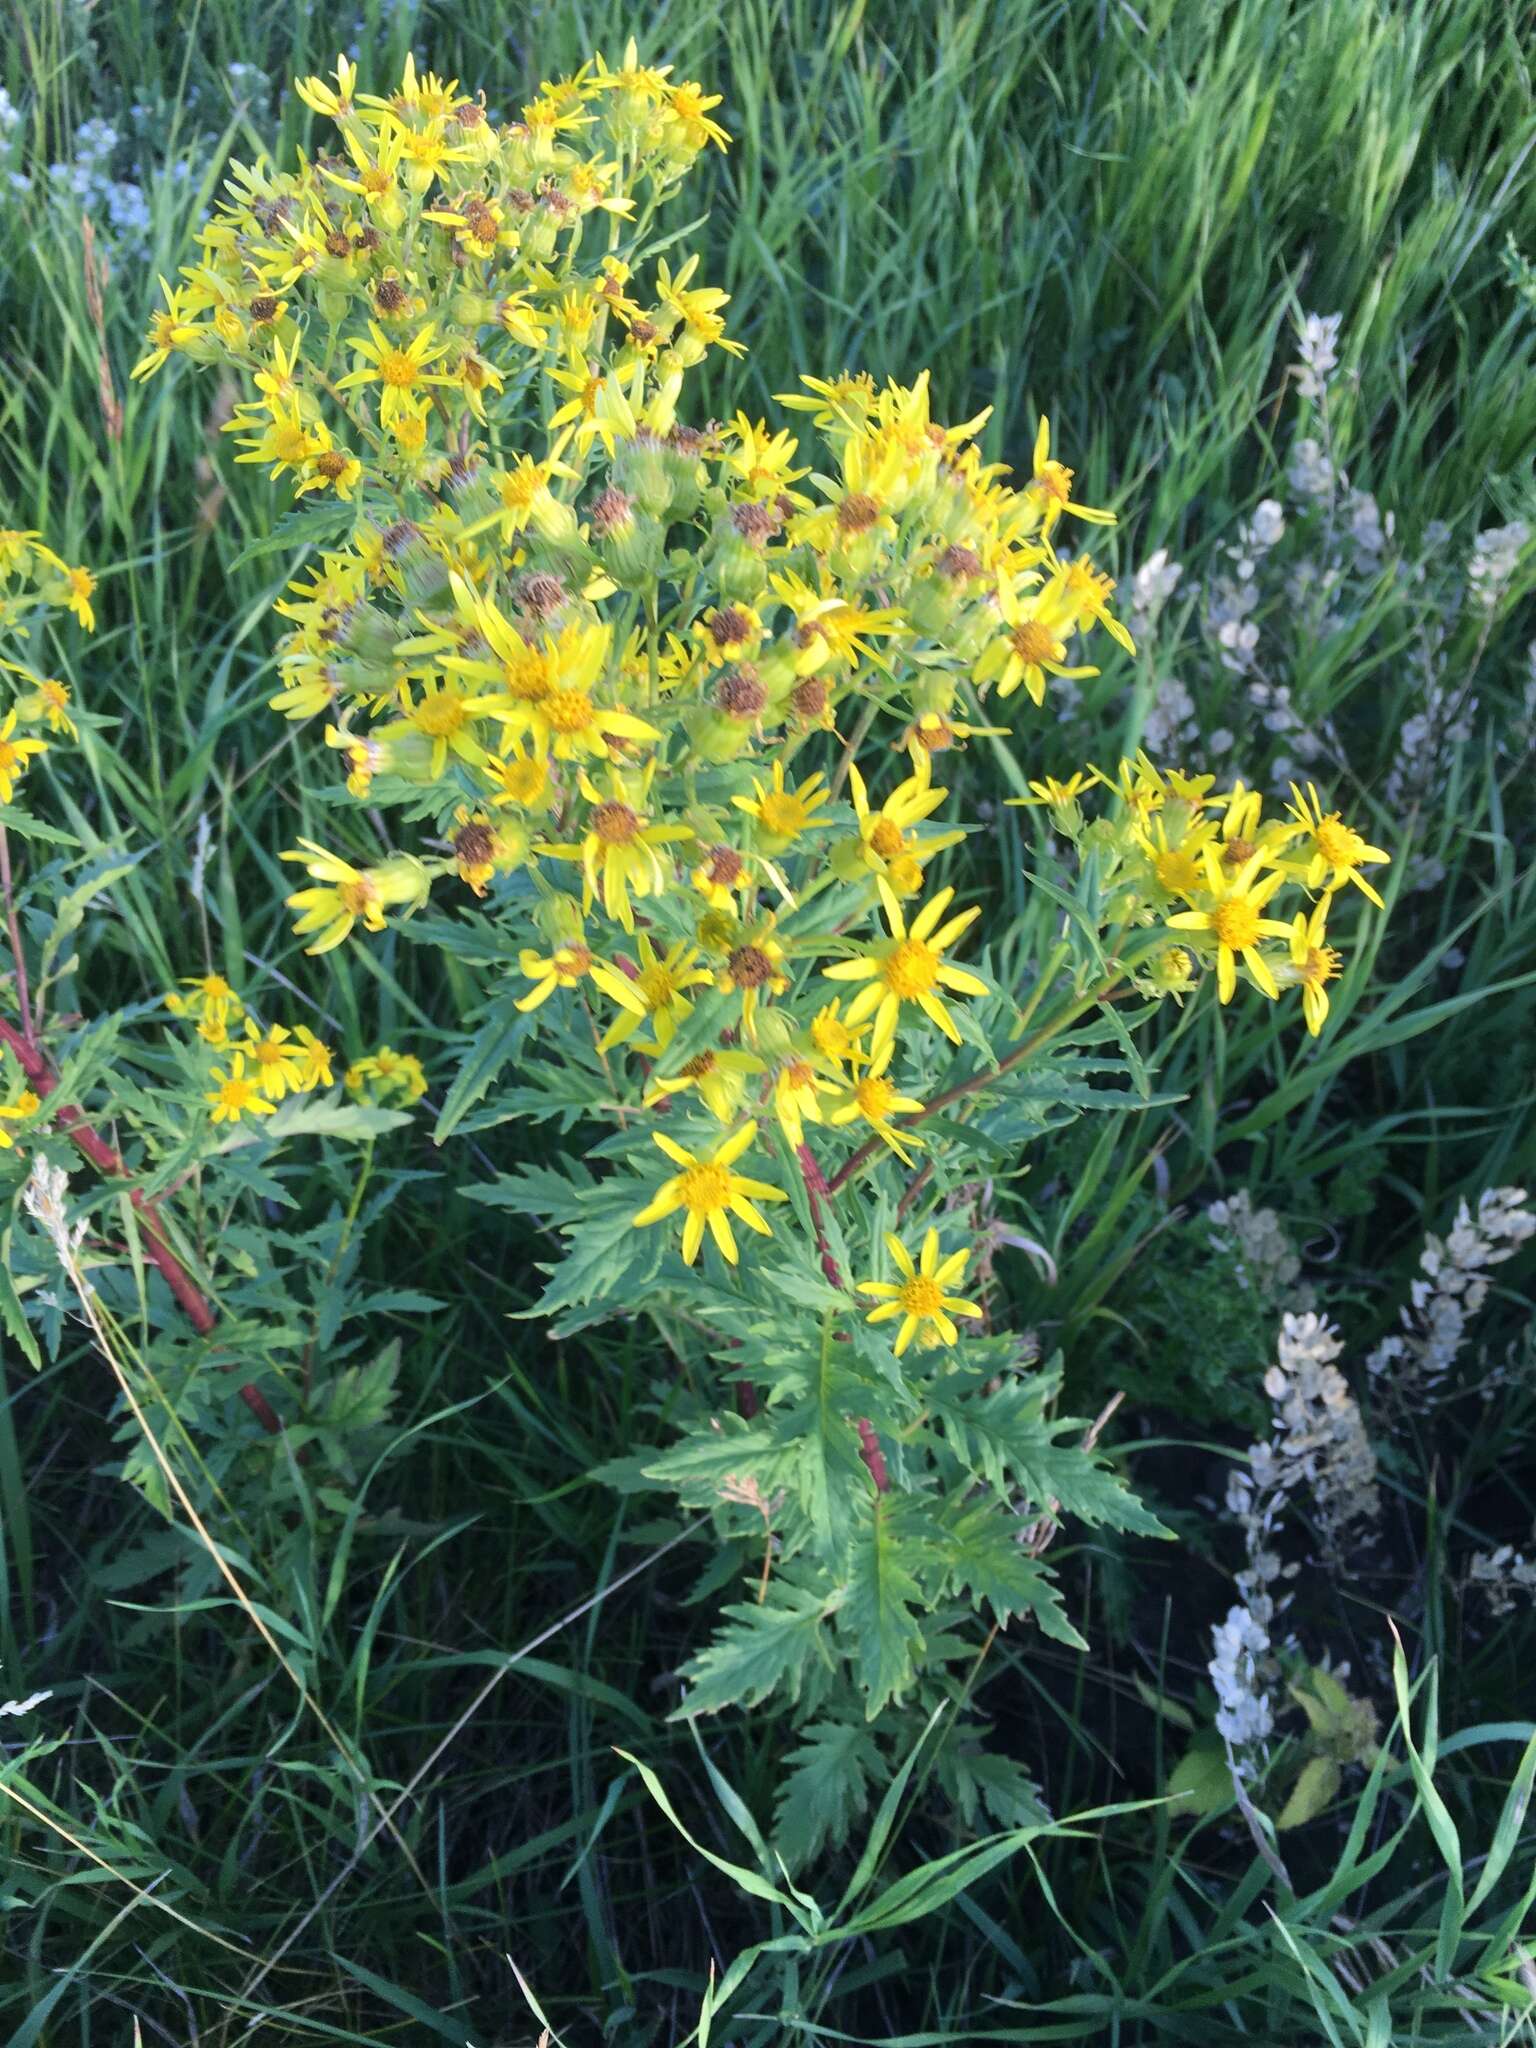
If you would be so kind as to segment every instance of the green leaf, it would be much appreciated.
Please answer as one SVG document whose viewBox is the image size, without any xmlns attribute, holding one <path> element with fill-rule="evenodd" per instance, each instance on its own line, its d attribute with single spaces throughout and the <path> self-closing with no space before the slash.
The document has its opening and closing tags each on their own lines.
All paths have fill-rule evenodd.
<svg viewBox="0 0 1536 2048">
<path fill-rule="evenodd" d="M 433 1144 L 441 1145 L 462 1120 L 466 1113 L 481 1100 L 506 1064 L 512 1059 L 532 1028 L 529 1016 L 516 1010 L 514 999 L 510 995 L 493 1002 L 467 1047 L 458 1070 L 448 1090 L 433 1133 Z"/>
<path fill-rule="evenodd" d="M 24 1311 L 12 1277 L 11 1243 L 12 1231 L 8 1226 L 0 1237 L 0 1321 L 35 1371 L 41 1367 L 41 1357 L 35 1337 Z"/>
<path fill-rule="evenodd" d="M 281 518 L 271 532 L 248 543 L 229 565 L 229 573 L 274 552 L 339 541 L 351 531 L 356 514 L 340 502 L 313 508 L 293 508 Z"/>
<path fill-rule="evenodd" d="M 1089 1647 L 1065 1615 L 1060 1594 L 1046 1568 L 1022 1549 L 1020 1538 L 1025 1526 L 1006 1503 L 994 1497 L 975 1502 L 949 1520 L 942 1532 L 951 1585 L 978 1604 L 986 1602 L 1002 1623 L 1019 1614 L 1031 1613 L 1047 1636 L 1075 1649 Z"/>
<path fill-rule="evenodd" d="M 1303 1825 L 1323 1812 L 1337 1794 L 1341 1780 L 1341 1768 L 1333 1758 L 1313 1757 L 1304 1765 L 1286 1802 L 1275 1823 L 1278 1830 L 1288 1830 Z"/>
<path fill-rule="evenodd" d="M 0 804 L 0 825 L 22 837 L 48 844 L 76 848 L 82 844 L 78 838 L 52 825 L 41 822 L 22 809 L 9 804 Z"/>
<path fill-rule="evenodd" d="M 839 1620 L 852 1639 L 856 1668 L 865 1692 L 866 1717 L 871 1720 L 909 1685 L 925 1643 L 914 1610 L 924 1606 L 922 1591 L 903 1554 L 904 1548 L 885 1496 L 876 1500 L 868 1525 L 854 1537 L 852 1578 Z"/>
<path fill-rule="evenodd" d="M 825 1848 L 842 1848 L 854 1824 L 867 1810 L 873 1783 L 883 1780 L 887 1773 L 877 1745 L 868 1730 L 856 1723 L 824 1720 L 805 1727 L 801 1744 L 784 1759 L 785 1774 L 776 1801 L 775 1840 L 787 1862 L 796 1869 L 814 1860 Z"/>
<path fill-rule="evenodd" d="M 1233 1792 L 1231 1772 L 1218 1738 L 1207 1734 L 1194 1741 L 1169 1776 L 1167 1790 L 1176 1803 L 1175 1811 L 1183 1817 L 1205 1816 L 1220 1811 L 1232 1802 Z"/>
<path fill-rule="evenodd" d="M 772 1582 L 763 1604 L 736 1604 L 724 1609 L 729 1624 L 683 1668 L 691 1687 L 684 1702 L 669 1718 L 674 1720 L 719 1711 L 730 1705 L 752 1706 L 780 1691 L 791 1704 L 799 1698 L 811 1662 L 823 1654 L 822 1628 L 830 1607 L 826 1599 L 779 1579 Z"/>
<path fill-rule="evenodd" d="M 269 1117 L 231 1132 L 217 1149 L 224 1154 L 252 1144 L 284 1141 L 299 1137 L 328 1136 L 357 1141 L 372 1138 L 411 1122 L 408 1113 L 349 1102 L 336 1093 L 325 1095 L 289 1095 Z"/>
<path fill-rule="evenodd" d="M 934 1386 L 930 1400 L 931 1417 L 943 1425 L 945 1439 L 960 1460 L 1001 1493 L 1022 1488 L 1029 1501 L 1043 1511 L 1054 1501 L 1060 1514 L 1074 1516 L 1091 1526 L 1105 1526 L 1151 1536 L 1168 1536 L 1170 1532 L 1140 1503 L 1114 1471 L 1097 1455 L 1055 1441 L 1060 1435 L 1080 1432 L 1084 1424 L 1070 1417 L 1046 1421 L 1040 1413 L 1041 1400 L 1051 1383 L 1016 1380 L 990 1393 L 954 1385 Z"/>
</svg>

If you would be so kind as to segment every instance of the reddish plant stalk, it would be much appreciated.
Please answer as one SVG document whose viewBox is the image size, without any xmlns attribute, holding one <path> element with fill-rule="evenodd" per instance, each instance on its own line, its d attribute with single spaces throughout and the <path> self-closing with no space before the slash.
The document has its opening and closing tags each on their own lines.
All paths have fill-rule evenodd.
<svg viewBox="0 0 1536 2048">
<path fill-rule="evenodd" d="M 139 1218 L 145 1252 L 165 1280 L 169 1290 L 199 1335 L 210 1336 L 218 1324 L 216 1311 L 167 1240 L 156 1199 L 131 1186 L 128 1197 Z M 94 1129 L 84 1111 L 73 1103 L 58 1103 L 52 1110 L 54 1123 L 103 1176 L 112 1179 L 131 1179 L 130 1170 L 116 1149 Z M 4 1018 L 0 1018 L 0 1038 L 15 1054 L 34 1092 L 43 1099 L 57 1092 L 58 1079 L 46 1057 L 30 1039 Z M 282 1424 L 264 1393 L 248 1382 L 238 1389 L 243 1402 L 269 1434 L 281 1434 Z"/>
</svg>

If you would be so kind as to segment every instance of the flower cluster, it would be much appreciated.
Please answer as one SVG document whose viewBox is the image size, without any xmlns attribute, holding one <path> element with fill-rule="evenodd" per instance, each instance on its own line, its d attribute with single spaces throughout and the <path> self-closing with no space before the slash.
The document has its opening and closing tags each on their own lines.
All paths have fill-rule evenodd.
<svg viewBox="0 0 1536 2048">
<path fill-rule="evenodd" d="M 212 1084 L 202 1091 L 214 1125 L 269 1116 L 286 1097 L 334 1086 L 333 1053 L 307 1026 L 272 1022 L 264 1027 L 249 1015 L 241 998 L 223 976 L 213 972 L 186 980 L 164 1000 L 172 1015 L 193 1024 L 198 1039 L 221 1054 L 223 1062 L 209 1065 L 205 1078 Z"/>
<path fill-rule="evenodd" d="M 288 627 L 276 710 L 318 726 L 341 781 L 334 798 L 429 824 L 415 846 L 352 854 L 307 841 L 291 853 L 310 881 L 289 899 L 315 954 L 419 909 L 443 879 L 509 927 L 524 1014 L 555 1002 L 588 1019 L 616 1100 L 663 1115 L 695 1104 L 726 1136 L 656 1137 L 677 1169 L 636 1220 L 682 1219 L 682 1251 L 739 1256 L 729 1218 L 766 1232 L 761 1182 L 735 1170 L 767 1115 L 793 1150 L 819 1125 L 828 1145 L 914 1157 L 924 1114 L 912 1048 L 981 1040 L 995 985 L 962 958 L 982 911 L 928 877 L 964 829 L 935 829 L 945 755 L 1041 706 L 1051 680 L 1097 673 L 1082 656 L 1095 634 L 1129 647 L 1106 574 L 1059 543 L 1071 521 L 1113 522 L 1083 503 L 1043 421 L 1023 479 L 980 454 L 981 416 L 952 427 L 931 416 L 927 386 L 811 377 L 781 401 L 817 438 L 746 418 L 695 429 L 679 413 L 686 376 L 711 349 L 735 347 L 694 258 L 645 260 L 650 215 L 702 148 L 726 142 L 698 88 L 638 63 L 632 48 L 616 70 L 597 60 L 494 127 L 477 99 L 409 63 L 394 94 L 364 93 L 349 62 L 298 89 L 339 138 L 294 172 L 243 168 L 153 328 L 140 376 L 176 355 L 233 365 L 253 392 L 234 412 L 244 459 L 339 500 L 336 541 L 279 606 Z M 1385 857 L 1306 790 L 1283 818 L 1263 819 L 1258 796 L 1141 762 L 1036 786 L 1055 823 L 1116 876 L 1105 925 L 1145 929 L 1135 981 L 1148 994 L 1181 996 L 1209 966 L 1226 1002 L 1241 975 L 1268 998 L 1295 987 L 1316 1032 L 1339 964 L 1326 924 L 1338 891 Z M 953 1330 L 944 1313 L 905 1319 L 903 1339 Z M 1286 885 L 1308 901 L 1283 923 L 1269 905 Z M 1077 797 L 1092 787 L 1113 814 L 1088 825 Z"/>
<path fill-rule="evenodd" d="M 1484 1306 L 1491 1286 L 1488 1269 L 1512 1257 L 1536 1232 L 1536 1215 L 1525 1206 L 1526 1190 L 1520 1187 L 1499 1187 L 1482 1191 L 1475 1212 L 1463 1197 L 1446 1238 L 1430 1233 L 1420 1258 L 1420 1276 L 1412 1282 L 1409 1304 L 1401 1311 L 1402 1332 L 1386 1335 L 1367 1357 L 1366 1365 L 1397 1404 L 1423 1398 L 1443 1387 L 1465 1342 L 1468 1325 Z"/>
<path fill-rule="evenodd" d="M 0 718 L 0 802 L 10 804 L 33 762 L 59 740 L 78 736 L 70 690 L 65 682 L 40 670 L 33 660 L 12 657 L 34 654 L 39 627 L 54 613 L 68 613 L 87 631 L 95 630 L 95 577 L 87 567 L 69 565 L 33 531 L 0 528 L 0 655 L 0 673 L 11 685 L 10 700 Z"/>
</svg>

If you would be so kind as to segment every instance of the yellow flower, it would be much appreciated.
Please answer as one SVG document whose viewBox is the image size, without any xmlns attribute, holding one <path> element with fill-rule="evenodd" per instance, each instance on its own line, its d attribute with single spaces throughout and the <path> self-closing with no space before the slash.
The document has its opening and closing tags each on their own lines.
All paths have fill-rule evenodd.
<svg viewBox="0 0 1536 2048">
<path fill-rule="evenodd" d="M 31 759 L 48 751 L 48 742 L 31 738 L 13 738 L 19 715 L 14 705 L 0 722 L 0 801 L 13 802 L 16 784 L 27 773 Z"/>
<path fill-rule="evenodd" d="M 773 761 L 771 786 L 767 788 L 754 776 L 755 799 L 737 795 L 732 798 L 733 805 L 755 820 L 771 850 L 781 851 L 814 823 L 820 825 L 812 816 L 829 798 L 823 775 L 818 770 L 793 789 L 787 787 L 782 759 Z"/>
<path fill-rule="evenodd" d="M 543 643 L 554 679 L 550 688 L 532 702 L 512 704 L 515 720 L 530 729 L 540 750 L 557 760 L 607 756 L 611 742 L 630 740 L 657 740 L 662 736 L 657 728 L 629 712 L 596 703 L 591 693 L 608 654 L 610 627 L 574 623 Z"/>
<path fill-rule="evenodd" d="M 1206 871 L 1203 859 L 1204 848 L 1213 842 L 1215 827 L 1209 822 L 1189 823 L 1181 836 L 1170 837 L 1167 814 L 1153 817 L 1145 827 L 1135 829 L 1134 838 L 1150 867 L 1157 886 L 1169 896 L 1180 896 L 1192 900 L 1206 884 Z M 1246 857 L 1251 857 L 1254 849 L 1249 848 Z"/>
<path fill-rule="evenodd" d="M 401 1054 L 386 1044 L 380 1046 L 376 1054 L 364 1056 L 351 1065 L 344 1076 L 344 1087 L 355 1097 L 369 1096 L 376 1102 L 397 1098 L 413 1104 L 426 1092 L 427 1082 L 420 1060 L 413 1054 Z"/>
<path fill-rule="evenodd" d="M 263 1095 L 255 1077 L 247 1078 L 245 1052 L 238 1050 L 233 1053 L 227 1073 L 215 1066 L 210 1075 L 216 1086 L 205 1094 L 205 1100 L 211 1105 L 213 1123 L 240 1121 L 242 1117 L 273 1114 L 274 1103 Z"/>
<path fill-rule="evenodd" d="M 352 347 L 361 360 L 358 367 L 337 381 L 337 391 L 372 383 L 381 385 L 379 412 L 381 423 L 388 428 L 397 415 L 410 410 L 410 400 L 420 386 L 452 384 L 452 377 L 430 371 L 428 366 L 446 354 L 446 344 L 432 345 L 434 323 L 429 323 L 410 341 L 403 346 L 385 334 L 376 322 L 369 322 L 371 340 L 354 339 Z"/>
<path fill-rule="evenodd" d="M 745 893 L 752 883 L 751 872 L 743 855 L 727 844 L 716 844 L 707 848 L 702 863 L 689 872 L 689 882 L 715 910 L 730 913 L 736 911 L 736 892 Z"/>
<path fill-rule="evenodd" d="M 189 317 L 191 293 L 187 287 L 172 287 L 162 276 L 159 281 L 166 303 L 165 308 L 152 314 L 147 337 L 150 350 L 133 365 L 129 375 L 132 380 L 143 381 L 163 367 L 170 354 L 185 347 L 207 332 Z"/>
<path fill-rule="evenodd" d="M 384 930 L 386 909 L 405 904 L 415 907 L 425 900 L 431 884 L 424 868 L 409 856 L 397 855 L 378 868 L 360 869 L 306 839 L 299 841 L 301 851 L 283 852 L 282 859 L 304 863 L 308 873 L 320 886 L 299 891 L 285 899 L 288 906 L 302 913 L 293 926 L 297 936 L 319 930 L 320 938 L 305 951 L 318 956 L 343 943 L 359 920 L 370 933 Z"/>
<path fill-rule="evenodd" d="M 443 776 L 450 754 L 472 766 L 483 766 L 486 755 L 478 736 L 479 721 L 501 710 L 501 702 L 494 694 L 473 694 L 454 676 L 430 677 L 422 682 L 420 697 L 413 696 L 409 684 L 401 683 L 398 695 L 404 717 L 376 729 L 375 739 L 386 746 L 409 735 L 426 744 L 426 774 L 434 780 Z"/>
<path fill-rule="evenodd" d="M 920 910 L 908 928 L 900 903 L 884 882 L 878 885 L 892 936 L 874 944 L 864 956 L 833 963 L 821 971 L 830 979 L 868 983 L 851 1000 L 845 1021 L 853 1027 L 874 1016 L 872 1051 L 877 1054 L 893 1038 L 903 1004 L 916 1003 L 955 1045 L 961 1043 L 961 1036 L 939 992 L 941 988 L 968 995 L 986 995 L 988 986 L 976 976 L 945 961 L 942 954 L 982 913 L 978 905 L 941 924 L 955 891 L 945 887 Z"/>
<path fill-rule="evenodd" d="M 1318 1036 L 1330 1010 L 1327 983 L 1338 977 L 1342 965 L 1339 953 L 1326 943 L 1326 918 L 1333 897 L 1327 893 L 1317 901 L 1310 915 L 1297 911 L 1290 930 L 1290 960 L 1277 962 L 1277 978 L 1282 984 L 1300 986 L 1306 1027 L 1312 1036 Z"/>
<path fill-rule="evenodd" d="M 1216 947 L 1220 1002 L 1227 1003 L 1235 992 L 1237 959 L 1241 957 L 1257 987 L 1271 1000 L 1279 994 L 1273 975 L 1257 946 L 1261 937 L 1291 938 L 1290 925 L 1262 915 L 1265 906 L 1286 878 L 1278 868 L 1257 879 L 1265 855 L 1257 851 L 1230 877 L 1214 847 L 1208 843 L 1202 851 L 1207 887 L 1213 900 L 1211 907 L 1178 913 L 1166 921 L 1171 928 L 1209 934 Z"/>
<path fill-rule="evenodd" d="M 1038 780 L 1032 779 L 1027 782 L 1030 795 L 1005 799 L 1005 804 L 1012 807 L 1041 805 L 1053 808 L 1062 808 L 1074 802 L 1092 784 L 1093 778 L 1087 771 L 1075 771 L 1065 782 L 1048 776 Z"/>
<path fill-rule="evenodd" d="M 362 465 L 359 459 L 346 448 L 330 446 L 322 448 L 307 458 L 309 472 L 296 487 L 295 496 L 327 489 L 334 491 L 339 500 L 350 502 L 362 476 Z"/>
<path fill-rule="evenodd" d="M 734 603 L 711 610 L 693 624 L 691 631 L 700 644 L 708 666 L 737 663 L 756 654 L 761 644 L 764 630 L 762 619 L 754 608 L 743 603 Z"/>
<path fill-rule="evenodd" d="M 311 109 L 340 122 L 357 112 L 354 102 L 358 67 L 343 55 L 338 57 L 336 72 L 337 85 L 334 90 L 321 79 L 313 76 L 295 80 L 295 89 L 303 103 Z"/>
<path fill-rule="evenodd" d="M 485 811 L 459 805 L 454 814 L 455 829 L 452 844 L 457 874 L 478 897 L 484 897 L 488 883 L 498 870 L 508 870 L 520 864 L 520 857 Z"/>
<path fill-rule="evenodd" d="M 35 688 L 17 701 L 17 710 L 24 723 L 44 722 L 52 732 L 78 737 L 78 729 L 70 714 L 71 694 L 67 685 L 57 678 L 35 678 Z"/>
<path fill-rule="evenodd" d="M 659 956 L 646 933 L 639 934 L 640 967 L 633 980 L 621 972 L 594 962 L 589 971 L 592 978 L 620 1007 L 620 1014 L 599 1042 L 599 1051 L 605 1052 L 628 1041 L 643 1022 L 651 1026 L 658 1049 L 668 1046 L 678 1026 L 694 1008 L 685 991 L 711 982 L 709 970 L 695 965 L 697 950 L 679 941 Z"/>
<path fill-rule="evenodd" d="M 841 1080 L 848 1064 L 857 1065 L 861 1058 L 860 1034 L 850 1029 L 840 1015 L 840 999 L 835 999 L 816 1013 L 811 1025 L 811 1041 L 816 1051 L 832 1068 Z"/>
<path fill-rule="evenodd" d="M 610 766 L 607 796 L 581 770 L 577 786 L 591 807 L 584 834 L 576 845 L 540 843 L 534 850 L 553 857 L 581 861 L 584 878 L 584 912 L 599 897 L 607 916 L 631 933 L 635 929 L 631 896 L 643 898 L 665 891 L 670 867 L 661 850 L 674 842 L 692 837 L 692 828 L 682 824 L 651 823 L 644 809 L 654 767 L 634 776 Z"/>
<path fill-rule="evenodd" d="M 516 1002 L 515 1007 L 525 1013 L 539 1007 L 558 989 L 573 989 L 602 965 L 583 941 L 574 939 L 555 945 L 546 957 L 527 947 L 519 955 L 520 971 L 536 985 Z M 623 984 L 622 994 L 611 988 L 607 991 L 625 1007 L 633 1007 L 637 1015 L 643 1013 L 643 1005 L 622 976 L 615 975 L 615 982 Z"/>
<path fill-rule="evenodd" d="M 333 1053 L 308 1027 L 299 1025 L 296 1032 L 300 1047 L 301 1076 L 297 1086 L 304 1091 L 333 1086 Z"/>
<path fill-rule="evenodd" d="M 895 786 L 876 811 L 870 805 L 864 778 L 850 760 L 849 778 L 864 866 L 887 878 L 898 894 L 913 894 L 922 884 L 924 865 L 940 851 L 963 840 L 964 832 L 956 830 L 924 838 L 912 836 L 912 828 L 941 806 L 949 791 L 933 787 L 931 757 L 924 749 L 913 749 L 913 774 Z"/>
<path fill-rule="evenodd" d="M 829 1115 L 828 1122 L 841 1126 L 860 1121 L 866 1123 L 910 1168 L 914 1163 L 906 1144 L 921 1148 L 922 1140 L 910 1135 L 905 1143 L 888 1121 L 893 1114 L 919 1115 L 925 1107 L 921 1101 L 901 1093 L 886 1076 L 894 1051 L 895 1040 L 890 1038 L 880 1049 L 863 1074 L 856 1079 Z"/>
<path fill-rule="evenodd" d="M 718 1122 L 731 1124 L 740 1110 L 748 1079 L 765 1071 L 765 1063 L 757 1055 L 732 1048 L 708 1049 L 690 1057 L 673 1074 L 652 1078 L 643 1099 L 648 1108 L 676 1093 L 692 1087 Z"/>
<path fill-rule="evenodd" d="M 1117 523 L 1113 513 L 1084 506 L 1072 501 L 1071 494 L 1074 472 L 1050 457 L 1050 429 L 1048 420 L 1042 416 L 1033 453 L 1033 476 L 1022 492 L 1040 514 L 1042 531 L 1048 534 L 1063 512 L 1070 512 L 1086 522 L 1109 525 Z"/>
<path fill-rule="evenodd" d="M 956 1345 L 959 1334 L 952 1317 L 980 1318 L 983 1312 L 977 1304 L 948 1295 L 944 1290 L 960 1280 L 970 1253 L 962 1249 L 940 1262 L 937 1230 L 929 1227 L 916 1265 L 900 1238 L 888 1232 L 884 1238 L 888 1251 L 903 1277 L 900 1283 L 861 1281 L 857 1291 L 880 1300 L 880 1306 L 867 1313 L 866 1319 L 871 1325 L 901 1317 L 901 1327 L 894 1344 L 895 1355 L 902 1356 L 916 1336 L 924 1346 L 939 1342 Z"/>
<path fill-rule="evenodd" d="M 1112 579 L 1096 569 L 1088 555 L 1082 555 L 1062 565 L 1059 575 L 1063 600 L 1076 627 L 1081 628 L 1084 621 L 1090 619 L 1102 626 L 1126 652 L 1135 653 L 1135 644 L 1128 630 L 1108 609 L 1108 600 L 1115 587 Z"/>
<path fill-rule="evenodd" d="M 285 1026 L 274 1024 L 263 1034 L 247 1021 L 246 1038 L 239 1057 L 248 1058 L 252 1064 L 260 1093 L 273 1102 L 280 1102 L 290 1092 L 303 1092 L 305 1066 L 304 1049 Z"/>
<path fill-rule="evenodd" d="M 1097 667 L 1065 665 L 1065 636 L 1077 627 L 1076 612 L 1066 593 L 1064 579 L 1056 576 L 1043 588 L 1022 599 L 1012 577 L 1004 574 L 997 584 L 998 607 L 1007 630 L 984 651 L 975 672 L 978 683 L 996 682 L 998 696 L 1004 700 L 1022 684 L 1037 707 L 1045 700 L 1047 675 L 1076 679 L 1098 675 Z"/>
<path fill-rule="evenodd" d="M 174 1015 L 215 1027 L 224 1027 L 240 1021 L 245 1012 L 241 1000 L 224 977 L 211 973 L 201 977 L 184 978 L 181 985 L 192 992 L 187 997 L 175 992 L 166 997 L 166 1006 Z"/>
<path fill-rule="evenodd" d="M 679 330 L 672 342 L 685 368 L 700 361 L 712 345 L 739 356 L 745 353 L 744 345 L 727 337 L 719 309 L 729 302 L 729 295 L 715 287 L 688 287 L 700 260 L 696 253 L 688 258 L 674 278 L 664 257 L 657 264 L 657 296 L 664 311 Z"/>
<path fill-rule="evenodd" d="M 790 1144 L 798 1148 L 804 1143 L 804 1122 L 823 1123 L 821 1096 L 829 1091 L 831 1084 L 818 1073 L 811 1059 L 799 1054 L 792 1054 L 775 1073 L 771 1099 L 776 1118 Z"/>
<path fill-rule="evenodd" d="M 238 416 L 225 427 L 226 432 L 255 428 L 253 436 L 236 443 L 244 452 L 236 456 L 237 463 L 270 463 L 269 480 L 275 480 L 288 469 L 298 471 L 328 450 L 331 441 L 328 432 L 321 423 L 306 424 L 299 405 L 295 404 L 289 409 L 275 408 L 265 421 Z"/>
<path fill-rule="evenodd" d="M 1325 882 L 1330 893 L 1352 883 L 1378 908 L 1384 907 L 1382 898 L 1358 871 L 1363 863 L 1390 863 L 1389 853 L 1366 843 L 1360 834 L 1345 824 L 1337 811 L 1324 814 L 1315 785 L 1308 783 L 1305 795 L 1293 782 L 1291 811 L 1299 831 L 1307 839 L 1309 856 L 1301 878 L 1307 887 L 1314 889 Z"/>
<path fill-rule="evenodd" d="M 21 1120 L 33 1114 L 40 1106 L 40 1097 L 28 1087 L 18 1097 L 14 1103 L 0 1103 L 0 1120 Z M 11 1149 L 15 1141 L 4 1121 L 0 1121 L 0 1149 Z"/>
<path fill-rule="evenodd" d="M 751 1119 L 708 1155 L 693 1154 L 662 1132 L 652 1132 L 654 1143 L 683 1171 L 663 1183 L 653 1200 L 633 1216 L 638 1227 L 665 1219 L 681 1209 L 686 1212 L 682 1240 L 683 1258 L 690 1265 L 695 1261 L 707 1225 L 722 1256 L 734 1265 L 739 1259 L 730 1220 L 733 1216 L 764 1237 L 772 1234 L 769 1225 L 755 1204 L 756 1200 L 783 1201 L 788 1197 L 779 1189 L 734 1173 L 734 1164 L 752 1144 L 759 1126 Z"/>
</svg>

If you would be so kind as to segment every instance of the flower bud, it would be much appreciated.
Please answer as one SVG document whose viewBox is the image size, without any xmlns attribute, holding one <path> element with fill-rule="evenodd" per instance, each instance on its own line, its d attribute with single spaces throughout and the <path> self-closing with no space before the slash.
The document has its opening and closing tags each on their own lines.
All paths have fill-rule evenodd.
<svg viewBox="0 0 1536 2048">
<path fill-rule="evenodd" d="M 597 556 L 614 580 L 622 588 L 638 588 L 657 580 L 665 562 L 665 532 L 658 518 L 637 509 L 632 498 L 612 484 L 594 499 L 588 509 L 590 529 Z"/>
<path fill-rule="evenodd" d="M 642 429 L 621 445 L 614 466 L 614 481 L 645 512 L 658 519 L 666 517 L 672 505 L 675 482 L 665 443 L 649 429 Z"/>
</svg>

